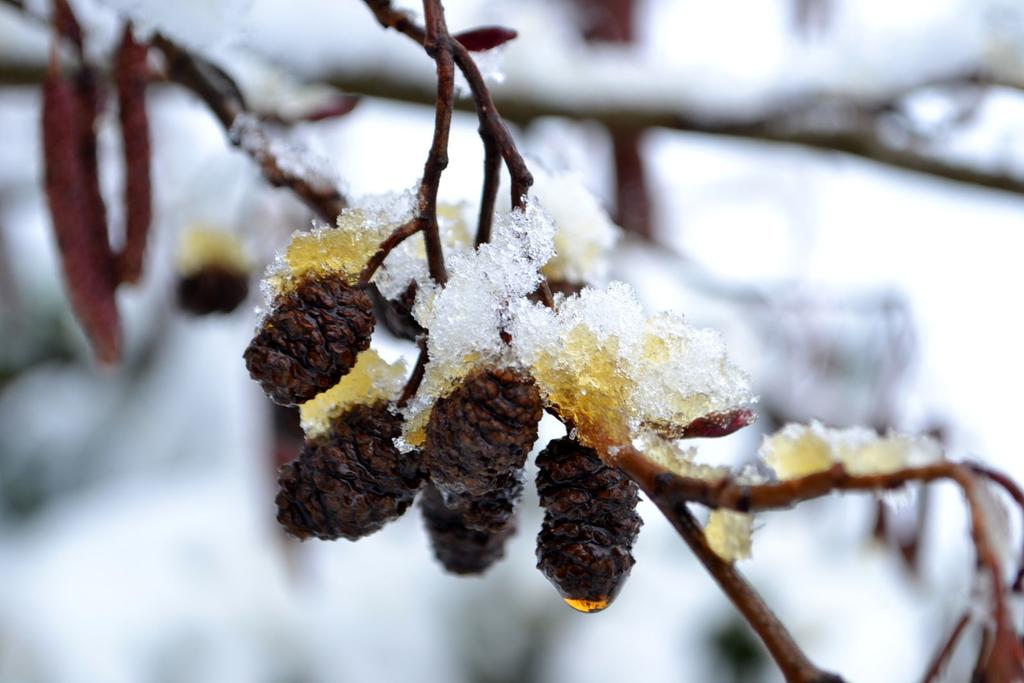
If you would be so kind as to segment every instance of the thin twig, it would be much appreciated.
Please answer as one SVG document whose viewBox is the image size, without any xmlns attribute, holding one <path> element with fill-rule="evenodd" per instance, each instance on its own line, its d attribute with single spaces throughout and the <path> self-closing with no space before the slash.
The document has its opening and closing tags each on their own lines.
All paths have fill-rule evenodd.
<svg viewBox="0 0 1024 683">
<path fill-rule="evenodd" d="M 971 469 L 1002 487 L 1013 499 L 1020 510 L 1024 513 L 1024 491 L 1014 481 L 1004 474 L 979 463 L 970 463 Z M 1016 576 L 1012 586 L 1013 591 L 1020 592 L 1024 583 L 1024 550 L 1022 550 L 1022 556 Z M 1022 521 L 1022 536 L 1024 536 L 1024 521 Z"/>
<path fill-rule="evenodd" d="M 514 208 L 521 208 L 525 206 L 526 196 L 533 181 L 532 176 L 497 108 L 483 77 L 469 51 L 454 38 L 451 42 L 456 62 L 466 79 L 473 97 L 480 121 L 480 133 L 482 137 L 487 136 L 494 140 L 510 174 L 511 182 L 511 201 Z"/>
<path fill-rule="evenodd" d="M 424 0 L 424 9 L 426 17 L 426 31 L 423 43 L 424 50 L 436 61 L 437 87 L 434 135 L 425 165 L 419 192 L 419 215 L 426 245 L 429 272 L 434 281 L 442 285 L 448 281 L 437 217 L 437 198 L 441 176 L 448 163 L 448 145 L 454 100 L 454 62 L 442 5 L 439 0 Z"/>
<path fill-rule="evenodd" d="M 511 197 L 513 207 L 522 208 L 533 179 L 493 100 L 491 93 L 471 54 L 461 43 L 448 34 L 447 41 L 455 62 L 465 77 L 472 95 L 473 105 L 478 115 L 480 135 L 485 145 L 485 156 L 488 144 L 493 144 L 504 161 L 511 177 Z M 380 24 L 397 31 L 422 44 L 426 41 L 426 32 L 405 13 L 392 7 L 390 0 L 365 0 Z"/>
<path fill-rule="evenodd" d="M 417 342 L 419 349 L 419 354 L 415 365 L 411 374 L 404 387 L 400 397 L 397 403 L 399 407 L 405 406 L 418 390 L 425 373 L 425 367 L 429 359 L 425 337 L 421 337 Z"/>
<path fill-rule="evenodd" d="M 481 125 L 480 134 L 484 149 L 484 178 L 482 188 L 478 224 L 475 240 L 477 246 L 490 241 L 496 200 L 500 184 L 501 156 L 496 142 Z"/>
<path fill-rule="evenodd" d="M 368 283 L 386 258 L 395 248 L 405 240 L 418 232 L 422 229 L 422 223 L 417 217 L 398 227 L 379 245 L 378 249 L 368 261 L 360 275 L 359 282 L 364 285 Z"/>
</svg>

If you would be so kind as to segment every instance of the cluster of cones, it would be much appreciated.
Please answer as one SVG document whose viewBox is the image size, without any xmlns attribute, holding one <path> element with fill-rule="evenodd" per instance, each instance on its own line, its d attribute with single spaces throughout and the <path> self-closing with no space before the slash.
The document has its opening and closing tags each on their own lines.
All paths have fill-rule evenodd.
<svg viewBox="0 0 1024 683">
<path fill-rule="evenodd" d="M 328 430 L 307 440 L 297 459 L 281 468 L 277 501 L 279 522 L 295 537 L 354 540 L 375 532 L 407 511 L 417 494 L 436 557 L 448 571 L 462 575 L 480 574 L 503 556 L 505 543 L 516 529 L 515 511 L 523 490 L 525 461 L 534 444 L 543 410 L 542 397 L 532 378 L 520 369 L 484 366 L 468 373 L 454 390 L 434 403 L 427 424 L 423 449 L 404 452 L 395 444 L 402 431 L 402 418 L 395 405 L 385 401 L 351 406 L 333 418 Z M 537 485 L 545 516 L 537 547 L 538 567 L 572 607 L 585 612 L 601 610 L 613 600 L 634 564 L 630 550 L 640 528 L 637 487 L 618 470 L 605 465 L 592 450 L 565 436 L 550 442 L 537 458 Z M 353 366 L 359 353 L 368 348 L 375 321 L 373 302 L 365 290 L 337 275 L 311 275 L 277 297 L 244 355 L 250 373 L 274 401 L 284 405 L 301 404 L 336 384 Z"/>
</svg>

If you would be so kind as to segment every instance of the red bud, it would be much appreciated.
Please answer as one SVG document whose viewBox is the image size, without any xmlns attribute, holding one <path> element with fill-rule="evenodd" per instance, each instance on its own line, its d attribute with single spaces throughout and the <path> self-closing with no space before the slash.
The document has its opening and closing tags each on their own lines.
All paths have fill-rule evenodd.
<svg viewBox="0 0 1024 683">
<path fill-rule="evenodd" d="M 750 409 L 740 409 L 732 411 L 712 414 L 698 418 L 687 425 L 683 430 L 679 438 L 713 438 L 727 436 L 755 422 L 757 418 L 756 414 Z"/>
<path fill-rule="evenodd" d="M 454 36 L 467 50 L 474 52 L 486 51 L 497 47 L 517 37 L 517 31 L 499 26 L 485 26 L 459 33 Z"/>
</svg>

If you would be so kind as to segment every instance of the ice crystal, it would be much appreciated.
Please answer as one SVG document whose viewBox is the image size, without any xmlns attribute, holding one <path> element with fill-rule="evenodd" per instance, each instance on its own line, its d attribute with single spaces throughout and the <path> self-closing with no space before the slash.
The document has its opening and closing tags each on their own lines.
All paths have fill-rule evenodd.
<svg viewBox="0 0 1024 683">
<path fill-rule="evenodd" d="M 789 424 L 774 434 L 766 436 L 760 449 L 760 454 L 781 479 L 792 479 L 827 470 L 837 464 L 842 464 L 848 473 L 856 475 L 887 474 L 904 468 L 928 464 L 941 458 L 941 448 L 935 440 L 925 437 L 918 437 L 895 433 L 882 437 L 871 430 L 861 427 L 842 429 L 829 428 L 814 420 L 810 425 Z"/>
<path fill-rule="evenodd" d="M 388 402 L 395 400 L 402 390 L 407 372 L 404 360 L 388 364 L 371 348 L 360 354 L 354 367 L 333 387 L 300 406 L 301 425 L 308 437 L 314 438 L 328 431 L 332 420 L 347 409 L 357 404 L 373 404 L 381 401 Z"/>
</svg>

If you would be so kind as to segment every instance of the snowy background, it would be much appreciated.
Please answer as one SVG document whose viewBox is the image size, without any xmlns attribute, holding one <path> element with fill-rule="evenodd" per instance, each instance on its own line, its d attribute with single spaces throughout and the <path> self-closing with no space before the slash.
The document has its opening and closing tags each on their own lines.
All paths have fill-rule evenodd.
<svg viewBox="0 0 1024 683">
<path fill-rule="evenodd" d="M 38 89 L 0 86 L 0 680 L 13 682 L 342 681 L 776 681 L 779 676 L 724 598 L 658 513 L 647 503 L 632 576 L 614 606 L 599 615 L 580 615 L 567 608 L 534 565 L 534 542 L 541 518 L 531 486 L 505 560 L 481 579 L 449 578 L 433 560 L 417 511 L 360 543 L 293 543 L 274 523 L 274 450 L 271 408 L 240 362 L 255 321 L 258 294 L 230 316 L 197 319 L 180 314 L 173 301 L 174 255 L 182 231 L 200 223 L 239 233 L 257 260 L 267 260 L 310 216 L 282 191 L 270 190 L 201 104 L 179 89 L 159 85 L 151 93 L 157 215 L 144 282 L 119 296 L 127 337 L 127 360 L 118 371 L 96 369 L 67 308 L 40 187 Z M 1024 285 L 1024 198 L 916 175 L 838 154 L 654 129 L 642 139 L 660 243 L 626 240 L 612 265 L 613 276 L 633 283 L 651 309 L 680 309 L 696 324 L 719 327 L 763 398 L 760 424 L 700 450 L 708 460 L 739 464 L 749 461 L 774 417 L 945 432 L 951 456 L 977 456 L 1024 480 L 1018 444 L 1024 334 L 1016 318 Z M 828 92 L 864 98 L 982 66 L 1006 81 L 1024 78 L 1024 7 L 1012 0 L 835 0 L 827 28 L 810 36 L 795 29 L 790 1 L 652 0 L 641 3 L 638 44 L 617 52 L 585 46 L 563 3 L 450 1 L 452 30 L 493 22 L 517 28 L 521 36 L 484 66 L 504 79 L 495 89 L 585 107 L 606 102 L 739 116 L 796 95 Z M 870 538 L 876 506 L 870 496 L 832 497 L 762 518 L 745 571 L 816 662 L 855 681 L 916 681 L 943 635 L 971 601 L 972 557 L 957 491 L 941 484 L 934 492 L 917 577 L 894 552 Z M 369 73 L 401 82 L 428 83 L 433 65 L 406 38 L 380 30 L 362 3 L 351 0 L 92 1 L 75 3 L 100 56 L 116 33 L 116 9 L 156 26 L 200 49 L 241 79 L 252 101 L 281 109 L 319 93 L 285 77 Z M 421 106 L 367 98 L 346 118 L 296 127 L 291 141 L 353 195 L 404 190 L 417 182 L 432 130 L 432 112 Z M 1004 87 L 987 93 L 970 121 L 943 142 L 942 153 L 989 168 L 1024 169 L 1024 97 Z M 579 172 L 599 198 L 610 198 L 609 142 L 600 126 L 550 118 L 515 132 L 535 162 Z M 482 160 L 474 117 L 457 113 L 442 196 L 452 201 L 475 200 Z M 0 64 L 39 64 L 45 57 L 47 33 L 0 3 Z M 923 128 L 943 119 L 951 105 L 942 94 L 924 92 L 908 111 Z M 118 158 L 115 114 L 108 112 L 101 140 L 104 159 Z M 389 359 L 415 351 L 379 332 L 374 342 Z M 102 169 L 109 199 L 119 194 L 118 164 Z M 948 680 L 965 680 L 970 656 L 956 658 Z M 902 496 L 889 502 L 904 516 L 917 504 Z M 545 421 L 539 446 L 560 431 Z"/>
</svg>

